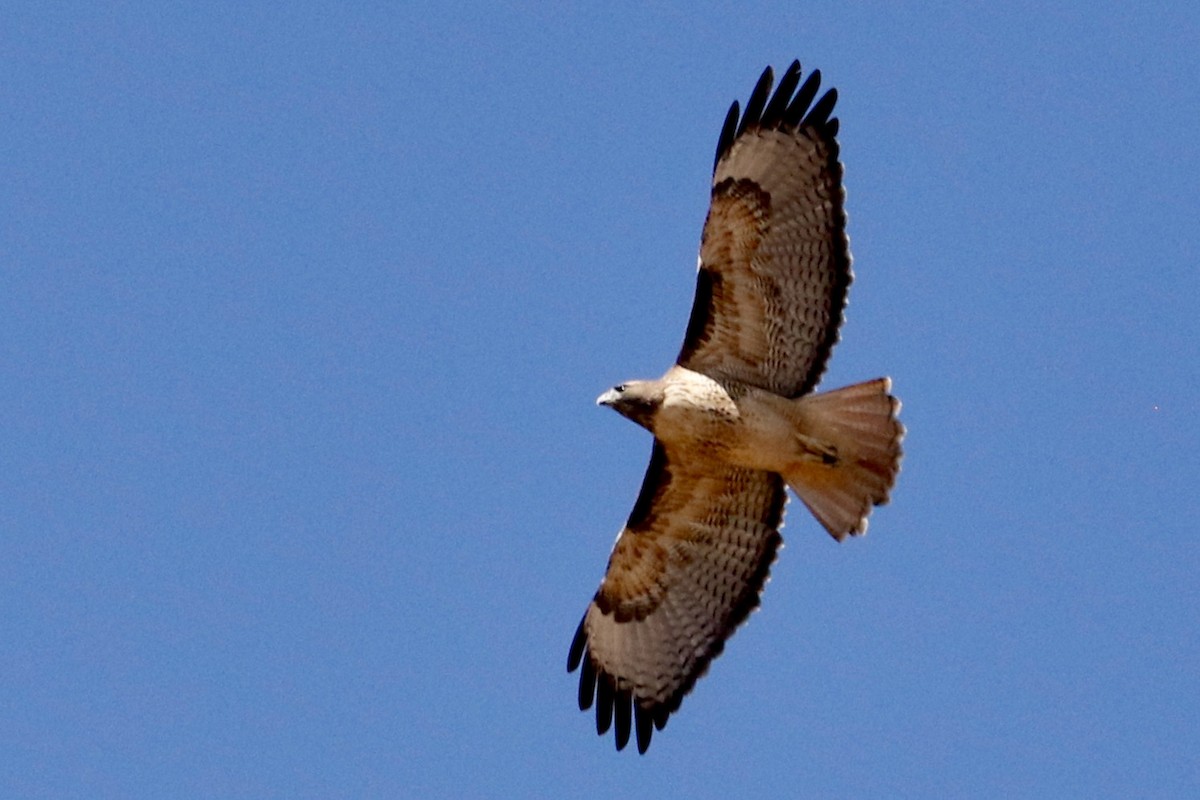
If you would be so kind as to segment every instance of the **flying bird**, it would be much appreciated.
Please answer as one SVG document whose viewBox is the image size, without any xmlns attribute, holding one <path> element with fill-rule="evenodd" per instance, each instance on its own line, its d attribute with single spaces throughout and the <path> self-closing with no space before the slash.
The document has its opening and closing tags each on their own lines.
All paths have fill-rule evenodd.
<svg viewBox="0 0 1200 800">
<path fill-rule="evenodd" d="M 650 462 L 633 509 L 612 550 L 605 574 L 568 649 L 568 672 L 581 668 L 577 703 L 582 711 L 595 706 L 597 732 L 602 736 L 615 724 L 616 748 L 624 749 L 633 729 L 641 753 L 757 604 L 780 542 L 788 486 L 836 540 L 866 532 L 868 512 L 887 501 L 898 472 L 904 431 L 888 377 L 814 394 L 837 338 L 852 277 L 834 104 L 836 88 L 817 98 L 821 74 L 814 70 L 802 84 L 799 61 L 789 66 L 772 96 L 772 68 L 764 70 L 742 114 L 733 102 L 717 143 L 709 211 L 702 232 L 694 303 L 677 361 L 660 379 L 628 381 L 606 391 L 598 400 L 654 434 Z"/>
</svg>

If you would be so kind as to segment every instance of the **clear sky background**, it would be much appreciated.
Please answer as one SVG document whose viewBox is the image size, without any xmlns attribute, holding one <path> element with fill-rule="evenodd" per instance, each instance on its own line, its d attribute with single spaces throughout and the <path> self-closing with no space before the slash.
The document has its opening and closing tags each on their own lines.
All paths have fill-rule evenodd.
<svg viewBox="0 0 1200 800">
<path fill-rule="evenodd" d="M 13 798 L 652 797 L 1185 797 L 1200 793 L 1200 400 L 1200 11 L 1194 3 L 939 3 L 908 11 L 893 3 L 587 4 L 288 4 L 10 4 L 0 21 L 0 797 Z M 644 757 L 615 751 L 575 706 L 576 678 L 564 672 L 568 643 L 639 487 L 651 445 L 648 434 L 592 401 L 620 379 L 658 376 L 674 359 L 686 324 L 715 141 L 730 100 L 745 99 L 763 67 L 797 58 L 837 86 L 856 281 L 826 387 L 891 374 L 909 431 L 900 483 L 864 539 L 836 545 L 796 503 L 765 600 Z"/>
</svg>

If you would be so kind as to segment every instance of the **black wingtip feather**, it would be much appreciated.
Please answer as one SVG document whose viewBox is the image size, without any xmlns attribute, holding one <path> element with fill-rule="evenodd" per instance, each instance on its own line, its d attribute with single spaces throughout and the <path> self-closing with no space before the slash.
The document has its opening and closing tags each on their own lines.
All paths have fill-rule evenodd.
<svg viewBox="0 0 1200 800">
<path fill-rule="evenodd" d="M 597 683 L 596 704 L 596 726 L 597 734 L 603 736 L 611 726 L 613 714 L 614 692 L 610 676 L 602 675 Z"/>
<path fill-rule="evenodd" d="M 742 135 L 752 126 L 756 125 L 759 121 L 774 79 L 772 68 L 767 65 L 755 86 L 748 101 L 737 132 L 738 137 Z"/>
<path fill-rule="evenodd" d="M 799 60 L 794 60 L 782 76 L 772 97 L 761 117 L 760 125 L 764 128 L 771 128 L 778 125 L 787 109 L 789 101 L 799 82 L 801 71 L 801 66 Z"/>
<path fill-rule="evenodd" d="M 581 711 L 587 711 L 592 705 L 595 695 L 597 676 L 595 668 L 590 658 L 584 661 L 580 679 L 578 694 L 578 706 Z"/>
<path fill-rule="evenodd" d="M 731 105 L 720 133 L 713 166 L 714 172 L 717 164 L 736 138 L 740 110 L 739 103 L 735 100 Z"/>
<path fill-rule="evenodd" d="M 618 690 L 614 697 L 616 748 L 619 752 L 628 744 L 631 732 L 632 714 L 632 693 L 628 690 Z"/>
<path fill-rule="evenodd" d="M 783 124 L 788 127 L 795 127 L 799 125 L 806 111 L 819 90 L 821 79 L 821 71 L 817 69 L 812 72 L 793 98 L 784 115 Z"/>
<path fill-rule="evenodd" d="M 650 744 L 654 728 L 654 721 L 652 713 L 643 708 L 639 705 L 635 705 L 634 710 L 635 726 L 637 747 L 639 754 L 645 754 Z"/>
<path fill-rule="evenodd" d="M 581 661 L 586 647 L 587 640 L 585 627 L 586 617 L 586 611 L 583 618 L 580 622 L 569 649 L 567 665 L 567 672 L 570 673 L 579 667 Z"/>
<path fill-rule="evenodd" d="M 823 127 L 828 123 L 830 115 L 837 101 L 837 92 L 836 88 L 831 88 L 817 102 L 805 118 L 802 125 L 817 128 Z"/>
</svg>

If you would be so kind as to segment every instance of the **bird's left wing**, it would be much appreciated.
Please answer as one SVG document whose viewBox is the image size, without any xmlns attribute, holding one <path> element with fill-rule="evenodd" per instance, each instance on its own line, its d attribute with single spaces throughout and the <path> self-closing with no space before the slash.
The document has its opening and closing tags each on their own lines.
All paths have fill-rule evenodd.
<svg viewBox="0 0 1200 800">
<path fill-rule="evenodd" d="M 616 719 L 616 748 L 623 749 L 635 724 L 639 752 L 645 752 L 655 726 L 660 730 L 739 624 L 756 606 L 777 549 L 786 495 L 780 476 L 696 459 L 672 459 L 665 447 L 656 440 L 641 492 L 610 557 L 607 572 L 575 635 L 568 658 L 569 672 L 582 665 L 578 705 L 583 711 L 596 704 L 597 733 L 604 734 Z"/>
</svg>

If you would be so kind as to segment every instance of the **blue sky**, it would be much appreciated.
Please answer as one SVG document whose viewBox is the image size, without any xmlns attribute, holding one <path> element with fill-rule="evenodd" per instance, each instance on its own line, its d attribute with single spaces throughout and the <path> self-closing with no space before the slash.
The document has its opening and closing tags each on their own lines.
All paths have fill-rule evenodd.
<svg viewBox="0 0 1200 800">
<path fill-rule="evenodd" d="M 9 7 L 0 26 L 0 420 L 0 795 L 7 797 L 879 797 L 1184 797 L 1200 792 L 1200 555 L 1195 532 L 1200 476 L 1200 251 L 1200 11 L 1190 4 L 876 4 L 816 3 L 526 5 L 163 4 L 131 3 Z M 651 444 L 645 432 L 592 403 L 612 383 L 661 373 L 676 354 L 687 317 L 713 150 L 728 102 L 746 97 L 763 66 L 798 59 L 837 86 L 856 282 L 826 387 L 891 374 L 909 432 L 899 486 L 865 538 L 837 546 L 797 504 L 764 601 L 644 758 L 597 738 L 564 668 L 567 645 L 639 487 Z"/>
</svg>

